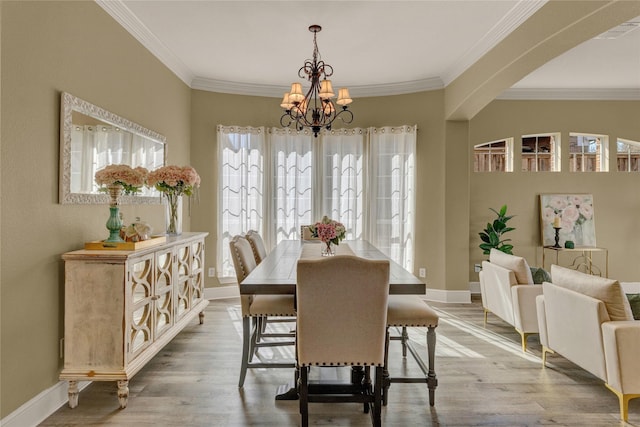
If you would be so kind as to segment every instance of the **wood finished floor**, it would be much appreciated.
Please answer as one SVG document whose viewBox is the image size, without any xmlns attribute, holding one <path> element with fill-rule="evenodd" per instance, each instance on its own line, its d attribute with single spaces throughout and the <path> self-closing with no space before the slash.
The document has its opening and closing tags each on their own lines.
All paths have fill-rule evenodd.
<svg viewBox="0 0 640 427">
<path fill-rule="evenodd" d="M 473 304 L 430 304 L 440 312 L 437 347 L 436 368 L 439 382 L 434 409 L 429 407 L 426 384 L 391 384 L 389 403 L 383 410 L 383 426 L 431 426 L 640 426 L 640 399 L 632 400 L 629 407 L 629 424 L 618 419 L 618 400 L 599 380 L 558 355 L 551 355 L 546 370 L 541 367 L 538 337 L 530 337 L 528 354 L 521 353 L 519 336 L 512 327 L 490 314 L 488 328 L 484 329 L 481 304 L 474 298 Z M 207 309 L 204 326 L 195 321 L 182 332 L 130 381 L 130 396 L 127 409 L 119 410 L 115 382 L 95 382 L 81 392 L 77 409 L 62 407 L 43 422 L 42 426 L 299 426 L 298 401 L 274 401 L 276 387 L 293 379 L 293 372 L 288 369 L 249 370 L 243 390 L 237 387 L 241 349 L 241 328 L 239 316 L 239 299 L 212 301 Z M 310 404 L 310 425 L 335 426 L 370 426 L 370 420 L 358 404 L 316 404 Z M 419 373 L 419 368 L 409 359 L 403 363 L 398 342 L 393 342 L 390 356 L 392 372 Z M 424 330 L 410 330 L 412 338 L 424 347 Z M 264 359 L 285 357 L 288 350 L 272 353 L 262 348 Z"/>
</svg>

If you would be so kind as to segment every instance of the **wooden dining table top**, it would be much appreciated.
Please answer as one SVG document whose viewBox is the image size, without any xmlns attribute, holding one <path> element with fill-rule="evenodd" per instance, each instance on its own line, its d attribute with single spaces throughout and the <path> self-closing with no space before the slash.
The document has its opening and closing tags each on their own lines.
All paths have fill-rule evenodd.
<svg viewBox="0 0 640 427">
<path fill-rule="evenodd" d="M 304 253 L 305 258 L 317 252 L 317 256 L 320 257 L 322 241 L 312 242 L 297 240 L 283 240 L 267 256 L 240 284 L 240 294 L 295 294 L 296 288 L 297 262 Z M 390 294 L 411 294 L 424 295 L 426 291 L 426 284 L 384 254 L 368 241 L 359 240 L 355 241 L 343 241 L 337 248 L 337 255 L 346 254 L 351 254 L 367 259 L 390 260 Z"/>
</svg>

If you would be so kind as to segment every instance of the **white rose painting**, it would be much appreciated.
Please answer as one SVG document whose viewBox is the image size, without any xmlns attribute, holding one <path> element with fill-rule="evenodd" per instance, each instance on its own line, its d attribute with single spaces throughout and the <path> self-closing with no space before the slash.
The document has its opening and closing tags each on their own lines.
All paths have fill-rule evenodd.
<svg viewBox="0 0 640 427">
<path fill-rule="evenodd" d="M 553 246 L 555 242 L 555 231 L 554 226 L 559 226 L 559 243 L 563 248 L 565 242 L 569 240 L 574 242 L 575 246 L 596 247 L 593 201 L 593 196 L 589 194 L 546 194 L 540 196 L 541 220 L 541 230 L 543 246 Z"/>
</svg>

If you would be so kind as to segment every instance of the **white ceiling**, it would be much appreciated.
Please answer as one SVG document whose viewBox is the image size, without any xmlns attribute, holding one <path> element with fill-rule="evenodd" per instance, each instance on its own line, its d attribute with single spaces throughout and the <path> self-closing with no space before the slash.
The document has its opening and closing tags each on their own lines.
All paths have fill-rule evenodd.
<svg viewBox="0 0 640 427">
<path fill-rule="evenodd" d="M 194 88 L 230 93 L 270 96 L 280 96 L 293 81 L 300 81 L 296 72 L 312 54 L 313 34 L 306 28 L 314 23 L 324 28 L 316 37 L 322 59 L 334 67 L 333 86 L 349 86 L 354 97 L 398 94 L 445 87 L 543 5 L 544 1 L 525 0 L 331 1 L 217 1 L 95 0 L 110 14 L 188 85 Z M 589 91 L 605 99 L 640 97 L 640 30 L 633 30 L 615 39 L 592 39 L 556 58 L 526 77 L 504 93 L 503 97 L 544 98 L 571 98 L 570 94 Z"/>
</svg>

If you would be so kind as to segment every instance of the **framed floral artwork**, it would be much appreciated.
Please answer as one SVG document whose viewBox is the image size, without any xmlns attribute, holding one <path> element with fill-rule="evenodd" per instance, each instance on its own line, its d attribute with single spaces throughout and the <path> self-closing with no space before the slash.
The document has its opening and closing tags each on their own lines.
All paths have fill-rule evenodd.
<svg viewBox="0 0 640 427">
<path fill-rule="evenodd" d="M 559 234 L 559 243 L 563 248 L 566 241 L 573 241 L 576 246 L 596 247 L 596 243 L 593 198 L 592 194 L 542 194 L 540 198 L 541 237 L 543 246 L 553 246 L 555 242 L 555 227 L 560 227 Z"/>
</svg>

